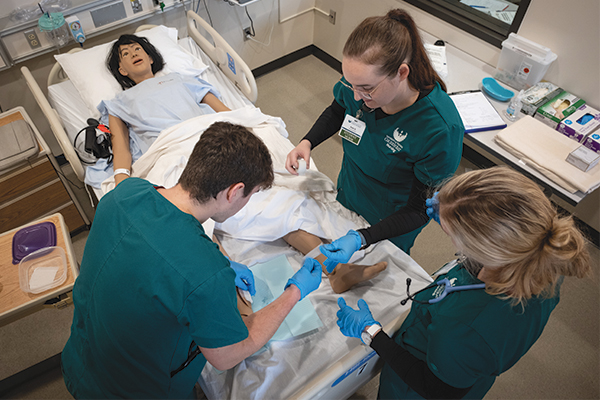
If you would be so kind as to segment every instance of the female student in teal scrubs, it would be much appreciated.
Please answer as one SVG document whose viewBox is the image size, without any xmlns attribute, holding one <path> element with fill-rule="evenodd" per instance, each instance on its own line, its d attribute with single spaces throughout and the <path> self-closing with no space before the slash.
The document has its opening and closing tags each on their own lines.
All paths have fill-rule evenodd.
<svg viewBox="0 0 600 400">
<path fill-rule="evenodd" d="M 353 252 L 364 246 L 387 238 L 408 253 L 417 235 L 429 219 L 426 213 L 425 200 L 433 187 L 454 173 L 460 161 L 464 128 L 459 115 L 452 101 L 446 93 L 445 85 L 431 65 L 414 22 L 405 11 L 396 9 L 383 16 L 367 18 L 352 32 L 344 47 L 342 65 L 343 77 L 334 87 L 334 101 L 322 114 L 302 141 L 287 155 L 286 168 L 295 175 L 299 158 L 305 159 L 308 167 L 311 149 L 340 131 L 343 140 L 344 156 L 337 184 L 338 190 L 337 199 L 346 207 L 363 216 L 372 226 L 350 234 L 328 246 L 343 254 L 323 253 L 336 260 L 331 263 L 347 262 Z"/>
<path fill-rule="evenodd" d="M 364 300 L 358 300 L 359 310 L 354 310 L 339 298 L 338 324 L 343 335 L 361 338 L 386 361 L 380 377 L 379 399 L 441 398 L 482 398 L 494 383 L 496 377 L 513 366 L 539 338 L 553 310 L 559 302 L 559 291 L 563 276 L 586 277 L 591 275 L 591 265 L 584 238 L 574 225 L 572 218 L 559 216 L 555 208 L 536 184 L 518 172 L 505 167 L 495 167 L 490 169 L 473 171 L 452 178 L 438 193 L 434 215 L 457 248 L 465 257 L 459 259 L 455 266 L 422 291 L 408 296 L 413 303 L 410 312 L 397 333 L 391 339 L 373 318 Z M 444 279 L 455 290 L 442 297 L 445 287 L 437 285 Z M 476 285 L 467 290 L 460 290 L 459 286 Z"/>
</svg>

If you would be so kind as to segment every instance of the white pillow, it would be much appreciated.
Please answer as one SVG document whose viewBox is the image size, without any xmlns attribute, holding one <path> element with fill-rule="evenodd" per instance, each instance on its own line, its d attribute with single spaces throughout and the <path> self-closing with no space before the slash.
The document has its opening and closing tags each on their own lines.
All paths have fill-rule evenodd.
<svg viewBox="0 0 600 400">
<path fill-rule="evenodd" d="M 63 54 L 54 56 L 68 76 L 81 96 L 90 112 L 89 117 L 99 118 L 100 114 L 96 108 L 102 100 L 110 100 L 123 90 L 117 81 L 111 74 L 106 65 L 106 58 L 115 40 L 113 41 L 78 52 L 69 54 Z M 161 54 L 165 62 L 162 72 L 167 73 L 175 72 L 185 75 L 199 76 L 207 67 L 200 59 L 194 57 L 183 49 L 177 43 L 177 29 L 163 26 L 158 26 L 151 29 L 136 33 L 136 35 L 146 37 L 156 48 Z"/>
</svg>

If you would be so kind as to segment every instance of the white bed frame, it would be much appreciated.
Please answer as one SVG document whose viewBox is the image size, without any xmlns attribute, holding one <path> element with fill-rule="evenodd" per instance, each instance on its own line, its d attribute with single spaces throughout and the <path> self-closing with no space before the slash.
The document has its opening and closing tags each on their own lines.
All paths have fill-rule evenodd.
<svg viewBox="0 0 600 400">
<path fill-rule="evenodd" d="M 250 101 L 254 103 L 257 98 L 257 88 L 255 79 L 249 67 L 225 40 L 205 21 L 190 9 L 187 14 L 187 29 L 190 36 L 221 70 Z M 52 131 L 61 148 L 65 157 L 72 167 L 78 179 L 84 182 L 85 170 L 64 128 L 58 113 L 50 104 L 37 82 L 27 67 L 22 67 L 21 71 L 31 92 L 49 123 Z M 69 79 L 58 62 L 53 67 L 48 77 L 47 86 L 59 83 Z M 154 25 L 141 25 L 136 32 L 154 27 Z M 77 48 L 70 51 L 70 53 L 81 51 L 83 49 Z"/>
</svg>

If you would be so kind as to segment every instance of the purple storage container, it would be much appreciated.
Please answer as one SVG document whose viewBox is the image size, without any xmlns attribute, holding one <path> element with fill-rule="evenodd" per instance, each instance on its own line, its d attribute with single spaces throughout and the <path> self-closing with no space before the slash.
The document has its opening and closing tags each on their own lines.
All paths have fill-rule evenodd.
<svg viewBox="0 0 600 400">
<path fill-rule="evenodd" d="M 16 232 L 13 238 L 12 246 L 13 264 L 18 264 L 24 257 L 33 252 L 46 247 L 56 246 L 56 226 L 51 222 L 43 222 L 38 224 L 28 226 Z"/>
</svg>

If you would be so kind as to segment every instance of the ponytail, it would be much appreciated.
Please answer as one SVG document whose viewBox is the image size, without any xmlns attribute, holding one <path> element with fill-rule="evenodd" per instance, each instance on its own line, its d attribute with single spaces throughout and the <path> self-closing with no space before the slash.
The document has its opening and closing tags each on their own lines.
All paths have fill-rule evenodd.
<svg viewBox="0 0 600 400">
<path fill-rule="evenodd" d="M 364 20 L 350 35 L 344 47 L 343 54 L 349 57 L 355 57 L 370 65 L 379 65 L 383 73 L 393 77 L 404 62 L 410 69 L 408 80 L 411 87 L 416 90 L 423 91 L 431 90 L 437 80 L 443 90 L 446 91 L 446 86 L 433 67 L 426 52 L 416 25 L 413 19 L 406 11 L 399 9 L 393 9 L 388 12 L 386 16 L 370 17 Z"/>
</svg>

